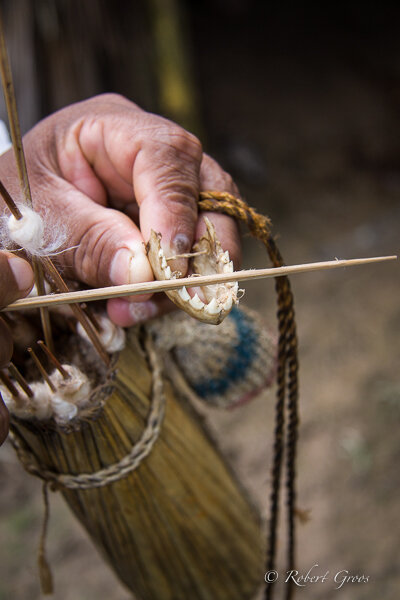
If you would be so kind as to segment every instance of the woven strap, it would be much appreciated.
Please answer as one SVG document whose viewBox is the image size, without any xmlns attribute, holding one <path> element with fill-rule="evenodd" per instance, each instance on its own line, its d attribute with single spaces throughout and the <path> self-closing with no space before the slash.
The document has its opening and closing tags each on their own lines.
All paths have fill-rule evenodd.
<svg viewBox="0 0 400 600">
<path fill-rule="evenodd" d="M 165 413 L 165 397 L 162 376 L 162 366 L 149 335 L 145 344 L 152 372 L 152 400 L 146 426 L 141 437 L 128 454 L 118 462 L 96 472 L 92 473 L 82 473 L 78 475 L 56 473 L 43 467 L 32 454 L 18 438 L 15 432 L 10 433 L 11 441 L 24 468 L 30 473 L 52 484 L 56 488 L 61 487 L 72 489 L 87 489 L 101 487 L 108 485 L 123 478 L 136 469 L 149 454 L 158 438 Z"/>
</svg>

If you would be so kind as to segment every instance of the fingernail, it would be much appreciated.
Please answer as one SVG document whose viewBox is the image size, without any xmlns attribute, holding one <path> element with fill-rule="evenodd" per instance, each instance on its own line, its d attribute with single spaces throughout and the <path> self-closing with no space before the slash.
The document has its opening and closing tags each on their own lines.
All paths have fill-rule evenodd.
<svg viewBox="0 0 400 600">
<path fill-rule="evenodd" d="M 187 235 L 182 233 L 178 233 L 172 240 L 170 248 L 166 248 L 163 246 L 164 253 L 168 256 L 172 256 L 184 254 L 190 252 L 192 245 L 190 240 Z M 170 261 L 169 265 L 173 271 L 179 271 L 182 275 L 186 275 L 188 262 L 186 258 L 179 258 Z"/>
<path fill-rule="evenodd" d="M 112 261 L 110 269 L 110 279 L 113 285 L 124 285 L 130 282 L 132 265 L 134 257 L 134 253 L 129 250 L 124 248 L 117 251 Z"/>
<path fill-rule="evenodd" d="M 18 287 L 19 291 L 26 293 L 33 287 L 34 281 L 33 271 L 28 262 L 21 258 L 15 256 L 8 259 L 8 263 Z"/>
<path fill-rule="evenodd" d="M 132 318 L 135 324 L 145 321 L 154 317 L 158 314 L 158 308 L 157 304 L 151 301 L 144 302 L 132 302 L 129 306 L 129 311 Z"/>
<path fill-rule="evenodd" d="M 110 271 L 110 279 L 112 284 L 117 285 L 122 285 L 152 280 L 153 276 L 150 265 L 144 251 L 144 247 L 142 245 L 136 250 L 132 250 L 127 248 L 123 248 L 117 251 L 111 264 Z"/>
<path fill-rule="evenodd" d="M 190 252 L 191 248 L 191 241 L 187 235 L 182 233 L 178 233 L 174 238 L 172 242 L 172 249 L 175 254 L 182 254 Z"/>
</svg>

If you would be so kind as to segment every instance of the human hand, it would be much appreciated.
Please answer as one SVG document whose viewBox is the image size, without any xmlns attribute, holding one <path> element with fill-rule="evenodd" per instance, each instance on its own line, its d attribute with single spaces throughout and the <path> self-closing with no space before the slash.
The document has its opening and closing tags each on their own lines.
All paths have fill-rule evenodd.
<svg viewBox="0 0 400 600">
<path fill-rule="evenodd" d="M 67 230 L 67 242 L 63 245 L 72 249 L 55 257 L 65 275 L 95 287 L 149 281 L 154 278 L 144 248 L 152 229 L 162 234 L 162 246 L 167 256 L 188 252 L 205 231 L 203 219 L 198 217 L 196 201 L 201 190 L 212 189 L 238 194 L 235 184 L 213 159 L 202 153 L 200 142 L 180 127 L 161 117 L 147 113 L 125 98 L 110 93 L 68 107 L 42 121 L 25 136 L 24 145 L 35 209 L 46 214 L 46 222 L 63 223 Z M 151 299 L 150 295 L 132 297 L 132 303 L 121 298 L 108 301 L 108 314 L 117 325 L 128 326 L 167 311 L 170 301 L 158 294 Z M 236 223 L 226 215 L 208 214 L 215 227 L 222 245 L 236 264 L 240 258 L 240 247 Z M 0 177 L 15 200 L 21 197 L 10 150 L 0 159 Z M 187 259 L 177 259 L 172 266 L 186 275 Z"/>
<path fill-rule="evenodd" d="M 0 252 L 0 308 L 1 308 L 29 293 L 33 285 L 33 273 L 31 268 L 26 261 L 7 252 Z M 0 368 L 4 367 L 11 359 L 12 351 L 12 339 L 6 323 L 0 317 Z M 0 446 L 4 441 L 8 432 L 9 419 L 8 410 L 0 398 Z"/>
</svg>

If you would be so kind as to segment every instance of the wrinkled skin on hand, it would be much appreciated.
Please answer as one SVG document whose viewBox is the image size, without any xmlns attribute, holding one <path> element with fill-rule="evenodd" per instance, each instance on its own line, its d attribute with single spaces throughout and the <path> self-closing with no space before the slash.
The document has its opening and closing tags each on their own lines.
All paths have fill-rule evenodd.
<svg viewBox="0 0 400 600">
<path fill-rule="evenodd" d="M 202 152 L 201 144 L 195 137 L 170 121 L 144 111 L 128 100 L 118 95 L 106 94 L 70 106 L 46 118 L 25 135 L 24 144 L 34 208 L 45 216 L 47 227 L 60 223 L 65 227 L 67 236 L 62 248 L 72 248 L 54 258 L 65 276 L 95 287 L 152 281 L 153 275 L 145 250 L 152 229 L 162 234 L 161 243 L 166 256 L 186 253 L 205 232 L 204 220 L 197 215 L 197 199 L 200 191 L 210 189 L 230 192 L 237 195 L 238 191 L 230 176 L 211 158 Z M 128 326 L 170 310 L 174 307 L 163 294 L 108 301 L 108 312 L 111 319 L 120 326 Z M 0 252 L 0 307 L 28 294 L 32 284 L 32 272 L 27 263 L 5 252 Z M 236 222 L 223 215 L 209 214 L 223 247 L 237 264 L 240 259 L 240 247 Z M 0 157 L 0 178 L 16 202 L 23 201 L 19 184 L 12 149 Z M 12 350 L 11 338 L 4 322 L 0 320 L 0 363 L 3 367 L 10 359 Z M 0 401 L 0 444 L 8 431 L 8 411 Z M 170 266 L 187 274 L 187 259 L 175 259 Z"/>
<path fill-rule="evenodd" d="M 0 252 L 0 308 L 28 294 L 33 284 L 33 273 L 28 263 L 20 258 L 14 257 L 11 253 L 5 252 Z M 0 317 L 0 368 L 5 367 L 11 358 L 12 352 L 12 341 L 10 333 L 6 324 Z M 8 412 L 2 400 L 0 400 L 0 446 L 4 441 L 8 433 L 9 417 Z"/>
<path fill-rule="evenodd" d="M 68 107 L 43 120 L 23 138 L 35 209 L 46 214 L 46 222 L 62 222 L 67 228 L 68 236 L 64 247 L 72 249 L 54 258 L 62 268 L 64 275 L 94 287 L 151 281 L 153 274 L 145 252 L 145 245 L 152 229 L 162 234 L 162 246 L 167 256 L 188 252 L 205 231 L 203 219 L 198 217 L 196 201 L 201 190 L 212 189 L 239 194 L 230 176 L 211 158 L 202 152 L 201 144 L 194 136 L 164 118 L 148 113 L 121 96 L 106 94 Z M 153 298 L 146 296 L 109 300 L 108 315 L 117 324 L 127 326 L 170 310 L 170 303 L 164 295 L 156 294 Z M 209 214 L 223 247 L 237 264 L 240 259 L 240 247 L 236 222 L 223 215 Z M 14 198 L 20 198 L 12 151 L 8 151 L 0 160 L 0 176 Z M 186 275 L 187 259 L 176 259 L 170 266 Z"/>
</svg>

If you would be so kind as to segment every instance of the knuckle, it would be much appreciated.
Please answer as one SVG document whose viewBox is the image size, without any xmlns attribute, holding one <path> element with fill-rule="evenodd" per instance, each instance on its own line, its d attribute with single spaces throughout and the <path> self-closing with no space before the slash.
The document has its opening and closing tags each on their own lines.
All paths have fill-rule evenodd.
<svg viewBox="0 0 400 600">
<path fill-rule="evenodd" d="M 105 265 L 104 256 L 111 233 L 110 230 L 104 227 L 103 223 L 95 221 L 86 228 L 80 239 L 78 248 L 74 251 L 73 264 L 75 272 L 82 281 L 89 284 L 96 285 L 100 276 L 100 271 Z"/>
<path fill-rule="evenodd" d="M 164 204 L 168 210 L 172 218 L 180 219 L 185 218 L 191 222 L 195 221 L 197 218 L 197 205 L 193 198 L 188 195 L 184 190 L 173 190 L 175 191 L 166 192 L 163 198 Z"/>
<path fill-rule="evenodd" d="M 198 195 L 199 185 L 198 175 L 196 171 L 188 166 L 188 164 L 174 161 L 170 161 L 168 165 L 163 164 L 154 174 L 154 189 L 156 189 L 164 205 L 167 205 L 173 213 L 180 213 L 185 208 L 193 214 L 197 214 L 197 205 L 196 200 Z"/>
<path fill-rule="evenodd" d="M 176 152 L 200 163 L 202 156 L 202 145 L 199 139 L 194 135 L 175 124 L 171 123 L 159 131 L 158 134 L 160 141 L 169 146 Z"/>
<path fill-rule="evenodd" d="M 200 162 L 202 155 L 202 145 L 199 139 L 195 136 L 187 131 L 184 131 L 180 133 L 178 132 L 173 134 L 173 138 L 175 147 L 183 153 L 188 155 L 192 157 L 196 160 Z"/>
<path fill-rule="evenodd" d="M 162 191 L 167 195 L 174 195 L 192 198 L 197 194 L 198 184 L 198 178 L 193 170 L 188 168 L 184 165 L 173 163 L 169 165 L 159 169 L 156 174 L 155 181 L 156 187 Z"/>
<path fill-rule="evenodd" d="M 113 92 L 107 92 L 98 95 L 86 101 L 86 102 L 95 104 L 107 102 L 108 103 L 117 104 L 122 105 L 120 104 L 126 105 L 127 102 L 130 102 L 126 97 L 120 94 Z"/>
</svg>

